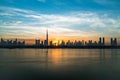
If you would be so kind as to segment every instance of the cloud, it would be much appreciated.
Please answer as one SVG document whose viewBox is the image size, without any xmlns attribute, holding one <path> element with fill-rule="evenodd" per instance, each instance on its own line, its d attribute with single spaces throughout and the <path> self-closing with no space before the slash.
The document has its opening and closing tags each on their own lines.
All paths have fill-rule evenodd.
<svg viewBox="0 0 120 80">
<path fill-rule="evenodd" d="M 35 12 L 31 10 L 27 10 L 18 8 L 9 7 L 5 6 L 0 6 L 0 10 L 1 10 L 0 14 L 8 14 L 13 15 L 22 14 L 26 14 L 33 13 Z"/>
<path fill-rule="evenodd" d="M 77 37 L 85 37 L 92 36 L 96 36 L 96 33 L 95 35 L 96 32 L 92 32 L 90 35 L 90 32 L 86 32 L 78 30 L 75 30 L 67 28 L 63 28 L 55 26 L 53 26 L 48 28 L 44 27 L 40 27 L 26 26 L 11 26 L 7 27 L 9 26 L 4 26 L 4 28 L 1 33 L 2 34 L 3 34 L 7 36 L 13 36 L 19 38 L 17 37 L 26 38 L 38 38 L 38 37 L 43 39 L 44 37 L 45 39 L 45 32 L 47 28 L 49 31 L 49 36 L 58 37 L 74 37 L 72 36 Z"/>
<path fill-rule="evenodd" d="M 120 20 L 118 17 L 117 19 L 115 18 L 109 17 L 109 14 L 105 14 L 107 16 L 103 16 L 105 15 L 103 14 L 98 14 L 94 12 L 74 12 L 62 14 L 45 14 L 30 10 L 21 9 L 17 8 L 5 7 L 1 7 L 0 10 L 2 10 L 2 14 L 5 13 L 9 15 L 0 15 L 0 16 L 4 17 L 0 19 L 2 20 L 0 23 L 1 23 L 0 28 L 3 28 L 0 31 L 5 30 L 6 30 L 6 33 L 11 33 L 12 34 L 16 35 L 18 31 L 19 32 L 23 32 L 18 36 L 24 35 L 23 34 L 30 37 L 31 35 L 36 36 L 40 36 L 41 33 L 41 38 L 45 33 L 46 29 L 49 29 L 50 33 L 50 35 L 58 36 L 80 36 L 84 37 L 89 36 L 97 36 L 101 35 L 105 36 L 114 35 L 112 34 L 116 32 L 120 33 L 118 29 L 120 25 L 119 20 L 120 22 Z M 5 34 L 5 33 L 1 33 L 1 34 Z M 118 35 L 117 33 L 116 35 Z"/>
<path fill-rule="evenodd" d="M 2 13 L 1 11 L 0 16 L 14 16 L 12 14 L 8 13 Z"/>
</svg>

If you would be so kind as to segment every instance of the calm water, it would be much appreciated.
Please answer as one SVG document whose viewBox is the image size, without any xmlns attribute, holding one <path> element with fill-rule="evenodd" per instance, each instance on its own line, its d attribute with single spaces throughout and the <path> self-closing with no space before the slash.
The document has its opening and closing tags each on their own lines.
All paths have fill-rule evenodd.
<svg viewBox="0 0 120 80">
<path fill-rule="evenodd" d="M 120 49 L 0 49 L 0 80 L 120 80 Z"/>
</svg>

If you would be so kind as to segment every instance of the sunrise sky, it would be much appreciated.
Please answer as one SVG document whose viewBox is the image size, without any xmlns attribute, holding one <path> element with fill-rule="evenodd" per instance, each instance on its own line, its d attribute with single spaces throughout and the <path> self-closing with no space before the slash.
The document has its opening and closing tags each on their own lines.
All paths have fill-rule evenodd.
<svg viewBox="0 0 120 80">
<path fill-rule="evenodd" d="M 49 30 L 49 38 L 52 39 L 74 39 L 85 38 L 85 39 L 90 37 L 93 38 L 99 38 L 100 36 L 109 37 L 120 37 L 120 0 L 0 0 L 0 37 L 5 38 L 18 38 L 33 39 L 37 39 L 42 38 L 40 39 L 45 39 L 46 28 L 47 29 Z"/>
</svg>

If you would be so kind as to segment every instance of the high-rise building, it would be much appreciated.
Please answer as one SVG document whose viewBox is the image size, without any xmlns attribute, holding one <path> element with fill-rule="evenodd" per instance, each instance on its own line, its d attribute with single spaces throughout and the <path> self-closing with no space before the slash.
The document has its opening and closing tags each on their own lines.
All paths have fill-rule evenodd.
<svg viewBox="0 0 120 80">
<path fill-rule="evenodd" d="M 48 29 L 46 32 L 46 46 L 48 46 Z"/>
<path fill-rule="evenodd" d="M 111 38 L 111 47 L 113 44 L 113 38 Z"/>
<path fill-rule="evenodd" d="M 101 36 L 99 39 L 99 44 L 97 45 L 101 46 L 102 41 L 101 40 Z"/>
<path fill-rule="evenodd" d="M 102 39 L 100 36 L 99 41 L 99 46 L 104 46 L 105 44 L 105 38 L 103 37 Z"/>
<path fill-rule="evenodd" d="M 64 42 L 62 39 L 61 46 L 65 46 L 65 40 Z"/>
<path fill-rule="evenodd" d="M 101 36 L 99 39 L 99 44 L 103 43 L 101 41 Z"/>
<path fill-rule="evenodd" d="M 46 30 L 46 40 L 44 40 L 44 46 L 48 46 L 48 30 Z"/>
<path fill-rule="evenodd" d="M 111 46 L 117 46 L 117 38 L 113 38 L 115 39 L 111 38 Z"/>
<path fill-rule="evenodd" d="M 53 43 L 54 42 L 50 41 L 50 45 L 52 48 L 53 44 Z"/>
<path fill-rule="evenodd" d="M 103 36 L 103 45 L 105 45 L 105 38 Z"/>
<path fill-rule="evenodd" d="M 44 42 L 42 40 L 41 43 L 42 47 L 44 44 Z"/>
<path fill-rule="evenodd" d="M 41 45 L 40 44 L 40 40 L 35 40 L 36 47 L 37 46 Z"/>
<path fill-rule="evenodd" d="M 114 45 L 117 46 L 117 38 L 115 38 L 114 41 Z"/>
</svg>

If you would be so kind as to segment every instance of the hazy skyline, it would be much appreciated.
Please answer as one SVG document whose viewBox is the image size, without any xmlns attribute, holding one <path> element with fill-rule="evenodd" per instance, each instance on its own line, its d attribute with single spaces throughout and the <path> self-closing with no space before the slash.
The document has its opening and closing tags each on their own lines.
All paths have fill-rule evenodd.
<svg viewBox="0 0 120 80">
<path fill-rule="evenodd" d="M 45 39 L 46 28 L 47 29 L 49 30 L 49 37 L 54 39 L 55 38 L 59 39 L 70 38 L 78 39 L 81 37 L 95 37 L 99 38 L 100 36 L 109 37 L 119 37 L 120 31 L 120 1 L 118 0 L 1 0 L 0 3 L 0 37 L 7 38 L 34 38 L 32 39 L 40 38 Z"/>
</svg>

